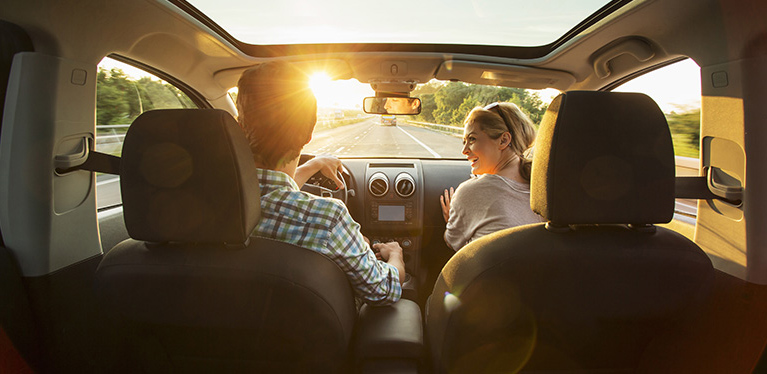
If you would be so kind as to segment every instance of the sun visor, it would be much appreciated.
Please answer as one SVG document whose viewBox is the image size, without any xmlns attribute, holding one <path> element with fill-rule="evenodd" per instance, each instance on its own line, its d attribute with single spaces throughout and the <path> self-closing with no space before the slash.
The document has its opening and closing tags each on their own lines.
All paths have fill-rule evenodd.
<svg viewBox="0 0 767 374">
<path fill-rule="evenodd" d="M 298 69 L 305 72 L 310 76 L 315 73 L 322 72 L 326 74 L 333 80 L 344 80 L 351 79 L 353 75 L 352 69 L 346 61 L 338 59 L 330 59 L 326 60 L 310 60 L 296 61 L 286 60 L 296 65 Z M 237 83 L 240 77 L 244 71 L 257 64 L 221 70 L 214 73 L 214 79 L 224 87 L 234 87 Z"/>
<path fill-rule="evenodd" d="M 576 78 L 567 72 L 514 65 L 474 62 L 466 61 L 450 60 L 442 63 L 437 72 L 435 77 L 440 80 L 456 80 L 470 83 L 534 89 L 554 88 L 564 91 L 576 82 Z"/>
</svg>

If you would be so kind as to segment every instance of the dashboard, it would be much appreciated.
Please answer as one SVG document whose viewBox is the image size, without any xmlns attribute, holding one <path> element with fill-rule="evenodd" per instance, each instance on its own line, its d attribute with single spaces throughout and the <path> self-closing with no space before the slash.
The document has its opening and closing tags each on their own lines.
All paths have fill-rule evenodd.
<svg viewBox="0 0 767 374">
<path fill-rule="evenodd" d="M 341 159 L 344 166 L 343 176 L 347 186 L 346 205 L 355 221 L 360 223 L 362 232 L 373 243 L 397 241 L 403 249 L 406 270 L 413 280 L 413 287 L 417 289 L 432 285 L 442 267 L 454 252 L 445 245 L 442 236 L 446 227 L 438 198 L 446 188 L 457 186 L 470 177 L 470 168 L 466 160 L 398 159 L 356 159 Z M 319 174 L 312 177 L 307 183 L 329 189 L 335 188 L 333 182 Z"/>
</svg>

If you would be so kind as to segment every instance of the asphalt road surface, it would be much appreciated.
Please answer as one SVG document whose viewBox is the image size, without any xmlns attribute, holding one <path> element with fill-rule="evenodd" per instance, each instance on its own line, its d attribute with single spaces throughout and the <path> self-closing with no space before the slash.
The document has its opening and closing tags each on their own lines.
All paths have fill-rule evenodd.
<svg viewBox="0 0 767 374">
<path fill-rule="evenodd" d="M 121 195 L 119 177 L 115 175 L 99 174 L 96 178 L 96 191 L 97 207 L 101 208 L 113 206 L 121 204 Z"/>
<path fill-rule="evenodd" d="M 462 143 L 460 138 L 431 130 L 406 124 L 402 122 L 396 126 L 382 126 L 377 116 L 357 123 L 314 133 L 312 141 L 304 148 L 304 153 L 319 155 L 328 154 L 340 157 L 397 157 L 420 158 L 466 158 L 461 153 Z"/>
</svg>

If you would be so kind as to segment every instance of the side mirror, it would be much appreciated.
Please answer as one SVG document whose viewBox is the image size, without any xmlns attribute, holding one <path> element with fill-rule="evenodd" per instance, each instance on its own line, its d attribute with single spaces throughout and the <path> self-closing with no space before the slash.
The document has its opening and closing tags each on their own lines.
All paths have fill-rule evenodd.
<svg viewBox="0 0 767 374">
<path fill-rule="evenodd" d="M 363 102 L 363 109 L 365 113 L 376 114 L 409 115 L 419 114 L 421 111 L 421 102 L 419 98 L 403 97 L 366 97 Z"/>
</svg>

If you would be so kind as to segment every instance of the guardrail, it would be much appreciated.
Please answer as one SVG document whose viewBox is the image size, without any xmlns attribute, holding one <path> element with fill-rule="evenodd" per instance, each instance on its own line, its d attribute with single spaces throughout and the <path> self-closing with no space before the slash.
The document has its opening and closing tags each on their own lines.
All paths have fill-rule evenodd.
<svg viewBox="0 0 767 374">
<path fill-rule="evenodd" d="M 119 132 L 115 130 L 126 130 L 131 126 L 128 124 L 120 124 L 116 125 L 97 125 L 95 130 L 105 130 L 111 132 L 108 134 L 96 134 L 96 139 L 95 150 L 104 153 L 114 154 L 121 150 L 123 141 L 126 133 L 125 131 Z"/>
<path fill-rule="evenodd" d="M 456 136 L 462 136 L 464 128 L 463 127 L 438 124 L 408 120 L 405 120 L 407 123 L 415 125 L 420 127 L 432 129 L 451 135 Z"/>
</svg>

